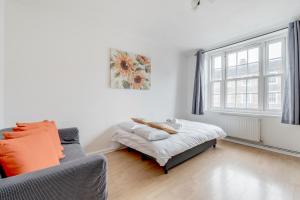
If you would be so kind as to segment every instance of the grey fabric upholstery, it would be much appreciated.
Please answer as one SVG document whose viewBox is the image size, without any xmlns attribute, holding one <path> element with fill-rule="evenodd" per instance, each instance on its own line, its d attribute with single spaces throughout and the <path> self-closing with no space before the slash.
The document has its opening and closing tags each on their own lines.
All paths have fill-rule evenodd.
<svg viewBox="0 0 300 200">
<path fill-rule="evenodd" d="M 289 24 L 288 43 L 288 48 L 289 54 L 288 58 L 289 60 L 289 64 L 286 69 L 285 78 L 285 88 L 284 95 L 282 119 L 282 123 L 292 124 L 296 125 L 300 125 L 300 21 L 296 21 Z"/>
<path fill-rule="evenodd" d="M 82 159 L 80 158 L 85 157 L 85 154 L 83 150 L 80 145 L 81 144 L 66 144 L 68 145 L 63 145 L 64 149 L 64 155 L 65 153 L 66 157 L 59 161 L 62 163 L 78 159 Z"/>
<path fill-rule="evenodd" d="M 3 139 L 3 132 L 7 132 L 12 131 L 12 128 L 8 128 L 0 130 L 0 140 Z"/>
<path fill-rule="evenodd" d="M 78 130 L 74 128 L 67 129 L 59 130 L 60 138 L 68 144 L 63 144 L 66 157 L 62 159 L 60 165 L 46 169 L 22 175 L 0 179 L 0 199 L 3 200 L 107 200 L 106 175 L 106 160 L 102 155 L 86 156 L 83 150 L 79 143 Z"/>
<path fill-rule="evenodd" d="M 203 84 L 204 66 L 204 59 L 203 50 L 199 50 L 196 55 L 197 56 L 196 65 L 196 69 L 194 83 L 193 99 L 192 106 L 192 114 L 199 115 L 203 115 L 204 113 L 204 102 L 203 96 L 204 92 L 203 91 Z"/>
<path fill-rule="evenodd" d="M 28 174 L 2 179 L 0 182 L 0 199 L 3 200 L 75 200 L 102 200 L 106 199 L 106 164 L 105 159 L 101 156 L 89 156 L 62 164 L 62 165 Z"/>
<path fill-rule="evenodd" d="M 79 144 L 79 130 L 76 128 L 67 128 L 63 129 L 60 129 L 58 130 L 60 138 L 62 144 Z"/>
</svg>

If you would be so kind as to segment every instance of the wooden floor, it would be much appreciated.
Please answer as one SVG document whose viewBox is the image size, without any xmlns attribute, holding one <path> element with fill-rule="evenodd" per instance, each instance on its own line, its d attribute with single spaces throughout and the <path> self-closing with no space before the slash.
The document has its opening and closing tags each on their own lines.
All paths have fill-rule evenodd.
<svg viewBox="0 0 300 200">
<path fill-rule="evenodd" d="M 228 142 L 222 141 L 218 143 L 216 150 L 212 148 L 190 160 L 169 171 L 169 175 L 164 175 L 162 170 L 154 161 L 142 161 L 139 154 L 122 150 L 108 154 L 108 180 L 109 200 L 300 200 L 300 159 L 271 152 Z"/>
</svg>

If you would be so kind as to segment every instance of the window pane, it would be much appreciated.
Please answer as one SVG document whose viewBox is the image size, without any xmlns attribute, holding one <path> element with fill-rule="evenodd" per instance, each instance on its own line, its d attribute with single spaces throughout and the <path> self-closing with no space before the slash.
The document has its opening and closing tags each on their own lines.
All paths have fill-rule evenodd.
<svg viewBox="0 0 300 200">
<path fill-rule="evenodd" d="M 226 98 L 226 107 L 230 108 L 234 108 L 235 106 L 235 95 L 227 95 Z"/>
<path fill-rule="evenodd" d="M 217 56 L 213 58 L 213 67 L 216 68 L 221 68 L 222 66 L 222 57 L 221 56 Z"/>
<path fill-rule="evenodd" d="M 220 82 L 215 82 L 214 84 L 213 82 L 212 93 L 215 94 L 220 94 Z"/>
<path fill-rule="evenodd" d="M 221 80 L 222 78 L 222 69 L 220 68 L 213 68 L 212 71 L 212 80 Z"/>
<path fill-rule="evenodd" d="M 249 49 L 248 52 L 248 63 L 252 63 L 260 61 L 259 60 L 259 48 L 252 48 L 254 49 Z"/>
<path fill-rule="evenodd" d="M 258 79 L 250 79 L 248 80 L 247 81 L 247 93 L 258 93 Z"/>
<path fill-rule="evenodd" d="M 269 109 L 275 109 L 277 110 L 281 109 L 281 93 L 269 93 L 268 96 L 268 105 Z"/>
<path fill-rule="evenodd" d="M 245 77 L 248 76 L 247 71 L 247 65 L 239 65 L 241 66 L 237 66 L 237 73 L 236 77 L 239 78 Z"/>
<path fill-rule="evenodd" d="M 237 81 L 237 93 L 240 94 L 246 94 L 246 80 L 241 80 Z"/>
<path fill-rule="evenodd" d="M 268 97 L 268 108 L 271 109 L 281 109 L 281 76 L 275 76 L 273 77 L 268 77 L 267 80 L 267 85 L 268 89 L 267 93 Z"/>
<path fill-rule="evenodd" d="M 230 53 L 232 54 L 228 54 L 227 58 L 228 66 L 227 64 L 228 67 L 235 66 L 236 66 L 237 63 L 236 62 L 237 57 L 236 53 Z"/>
<path fill-rule="evenodd" d="M 212 106 L 216 108 L 216 107 L 220 107 L 220 95 L 213 95 L 213 105 Z"/>
<path fill-rule="evenodd" d="M 217 57 L 213 57 L 212 60 L 212 80 L 221 80 L 222 78 L 222 57 L 220 56 L 215 56 Z"/>
<path fill-rule="evenodd" d="M 227 69 L 227 78 L 229 79 L 237 77 L 236 76 L 236 67 L 230 67 L 228 68 Z"/>
<path fill-rule="evenodd" d="M 267 81 L 268 83 L 268 90 L 269 94 L 271 92 L 281 92 L 281 78 L 280 76 L 277 76 L 273 77 L 269 77 Z"/>
<path fill-rule="evenodd" d="M 246 94 L 238 94 L 236 97 L 236 107 L 239 108 L 246 108 Z"/>
<path fill-rule="evenodd" d="M 247 97 L 247 108 L 253 109 L 257 109 L 258 107 L 258 94 L 248 94 Z"/>
<path fill-rule="evenodd" d="M 259 63 L 250 63 L 252 64 L 248 64 L 248 75 L 251 76 L 258 76 L 259 74 Z"/>
<path fill-rule="evenodd" d="M 282 58 L 279 58 L 275 59 L 269 60 L 268 65 L 266 71 L 267 74 L 278 74 L 282 72 L 282 64 L 283 66 Z"/>
<path fill-rule="evenodd" d="M 242 52 L 238 52 L 238 65 L 242 65 L 247 64 L 247 51 L 240 51 Z"/>
<path fill-rule="evenodd" d="M 269 44 L 269 59 L 279 58 L 282 57 L 282 42 L 275 42 L 277 43 L 273 43 Z"/>
<path fill-rule="evenodd" d="M 228 81 L 226 85 L 228 87 L 226 88 L 227 94 L 235 94 L 236 92 L 235 85 L 235 81 Z"/>
</svg>

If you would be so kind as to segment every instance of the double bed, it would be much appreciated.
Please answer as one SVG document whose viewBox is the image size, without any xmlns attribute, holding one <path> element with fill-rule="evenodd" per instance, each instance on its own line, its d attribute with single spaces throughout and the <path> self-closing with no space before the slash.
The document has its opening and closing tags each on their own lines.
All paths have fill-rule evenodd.
<svg viewBox="0 0 300 200">
<path fill-rule="evenodd" d="M 184 120 L 180 120 L 181 125 L 182 125 L 180 129 L 178 129 L 177 133 L 171 135 L 166 139 L 154 141 L 150 141 L 144 138 L 125 130 L 119 128 L 115 130 L 113 137 L 113 141 L 117 142 L 131 149 L 133 149 L 141 153 L 144 158 L 148 157 L 154 159 L 159 165 L 163 167 L 165 173 L 168 173 L 168 170 L 185 161 L 197 155 L 202 152 L 211 147 L 215 147 L 218 139 L 226 136 L 226 133 L 219 127 L 209 124 Z"/>
</svg>

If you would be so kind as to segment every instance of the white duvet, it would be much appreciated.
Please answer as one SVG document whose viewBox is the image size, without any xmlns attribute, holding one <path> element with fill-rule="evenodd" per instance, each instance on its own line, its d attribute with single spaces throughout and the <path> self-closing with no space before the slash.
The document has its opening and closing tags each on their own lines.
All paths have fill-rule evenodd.
<svg viewBox="0 0 300 200">
<path fill-rule="evenodd" d="M 164 166 L 168 161 L 171 157 L 179 154 L 187 150 L 205 142 L 211 140 L 225 137 L 226 133 L 219 127 L 205 123 L 195 122 L 184 120 L 179 120 L 182 126 L 178 131 L 178 133 L 172 135 L 168 138 L 163 140 L 153 141 L 149 141 L 141 137 L 134 134 L 121 129 L 116 130 L 113 136 L 113 141 L 118 142 L 128 147 L 132 148 L 150 156 L 156 159 L 160 166 Z"/>
</svg>

